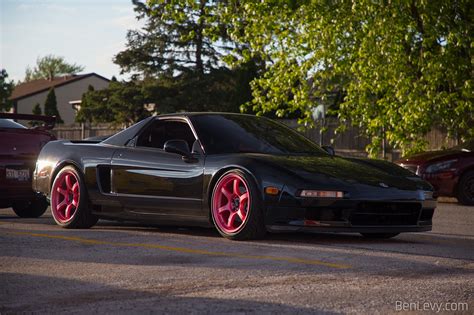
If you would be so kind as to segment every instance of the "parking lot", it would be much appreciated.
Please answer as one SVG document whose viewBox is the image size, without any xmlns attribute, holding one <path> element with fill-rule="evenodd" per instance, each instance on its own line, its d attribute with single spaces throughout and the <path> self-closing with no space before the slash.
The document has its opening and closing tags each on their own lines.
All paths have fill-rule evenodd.
<svg viewBox="0 0 474 315">
<path fill-rule="evenodd" d="M 55 225 L 49 211 L 40 219 L 20 219 L 9 209 L 0 209 L 0 313 L 34 312 L 47 313 L 69 312 L 74 313 L 127 313 L 131 312 L 204 313 L 332 313 L 336 312 L 389 313 L 421 311 L 431 308 L 430 312 L 442 311 L 472 314 L 474 307 L 474 207 L 462 206 L 450 202 L 439 204 L 434 220 L 433 232 L 403 234 L 391 240 L 367 240 L 356 234 L 271 234 L 264 240 L 248 242 L 234 242 L 221 238 L 215 230 L 200 228 L 152 227 L 134 224 L 103 221 L 90 230 L 65 230 Z"/>
</svg>

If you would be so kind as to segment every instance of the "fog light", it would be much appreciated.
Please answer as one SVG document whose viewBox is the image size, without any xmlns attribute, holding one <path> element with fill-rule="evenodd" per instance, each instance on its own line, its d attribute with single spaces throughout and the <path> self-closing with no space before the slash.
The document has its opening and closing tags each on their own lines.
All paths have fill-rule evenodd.
<svg viewBox="0 0 474 315">
<path fill-rule="evenodd" d="M 343 198 L 344 196 L 344 192 L 340 191 L 330 191 L 310 190 L 302 190 L 300 194 L 301 197 L 321 198 Z"/>
</svg>

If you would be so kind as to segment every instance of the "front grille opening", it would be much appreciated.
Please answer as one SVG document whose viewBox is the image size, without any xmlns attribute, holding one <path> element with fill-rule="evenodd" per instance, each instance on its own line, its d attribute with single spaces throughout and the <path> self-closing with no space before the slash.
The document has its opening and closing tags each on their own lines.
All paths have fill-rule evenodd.
<svg viewBox="0 0 474 315">
<path fill-rule="evenodd" d="M 331 208 L 319 208 L 314 207 L 314 208 L 306 208 L 305 218 L 306 220 L 323 221 L 347 221 L 350 214 L 350 210 L 345 209 Z"/>
<path fill-rule="evenodd" d="M 423 209 L 421 213 L 420 220 L 421 221 L 431 221 L 434 213 L 434 209 Z"/>
<path fill-rule="evenodd" d="M 364 202 L 359 204 L 358 209 L 351 215 L 351 225 L 380 225 L 384 226 L 397 225 L 416 225 L 421 211 L 421 203 L 393 203 L 371 202 Z"/>
</svg>

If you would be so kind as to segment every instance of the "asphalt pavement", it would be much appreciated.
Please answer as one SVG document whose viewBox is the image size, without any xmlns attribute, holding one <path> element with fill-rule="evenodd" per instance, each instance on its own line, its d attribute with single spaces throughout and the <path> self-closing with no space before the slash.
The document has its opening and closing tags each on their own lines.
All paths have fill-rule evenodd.
<svg viewBox="0 0 474 315">
<path fill-rule="evenodd" d="M 237 242 L 223 239 L 214 229 L 146 226 L 138 224 L 101 221 L 90 230 L 67 230 L 55 225 L 49 211 L 39 219 L 21 219 L 16 217 L 11 209 L 0 209 L 0 313 L 164 313 L 259 314 L 282 313 L 300 314 L 313 313 L 354 313 L 373 314 L 429 313 L 474 314 L 474 208 L 451 203 L 440 203 L 435 215 L 433 232 L 408 233 L 389 240 L 368 240 L 356 234 L 270 234 L 263 241 Z"/>
</svg>

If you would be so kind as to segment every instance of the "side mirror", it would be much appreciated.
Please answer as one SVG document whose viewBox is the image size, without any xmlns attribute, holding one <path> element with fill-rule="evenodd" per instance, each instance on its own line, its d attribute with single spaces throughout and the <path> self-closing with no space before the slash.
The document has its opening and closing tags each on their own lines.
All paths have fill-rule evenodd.
<svg viewBox="0 0 474 315">
<path fill-rule="evenodd" d="M 184 157 L 191 157 L 191 153 L 187 142 L 183 140 L 175 139 L 177 140 L 169 140 L 165 142 L 164 146 L 164 150 L 167 152 L 179 154 L 183 156 Z"/>
<path fill-rule="evenodd" d="M 322 146 L 322 150 L 323 149 L 331 156 L 335 156 L 335 151 L 333 147 L 329 146 Z"/>
</svg>

